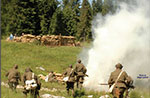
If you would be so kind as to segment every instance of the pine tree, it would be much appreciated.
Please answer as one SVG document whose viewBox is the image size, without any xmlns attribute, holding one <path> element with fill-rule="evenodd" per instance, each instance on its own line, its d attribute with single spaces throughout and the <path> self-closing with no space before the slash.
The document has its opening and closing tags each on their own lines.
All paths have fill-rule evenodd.
<svg viewBox="0 0 150 98">
<path fill-rule="evenodd" d="M 2 0 L 1 5 L 2 6 L 1 9 L 1 30 L 2 34 L 1 32 L 2 36 L 4 35 L 8 35 L 7 36 L 11 33 L 14 33 L 14 29 L 12 29 L 14 22 L 12 21 L 14 17 L 13 18 L 14 12 L 13 8 L 17 5 L 15 5 L 17 1 L 18 0 Z"/>
<path fill-rule="evenodd" d="M 92 14 L 92 10 L 90 5 L 88 1 L 89 0 L 83 0 L 81 9 L 80 10 L 80 16 L 79 20 L 80 20 L 78 24 L 78 31 L 76 35 L 78 40 L 84 40 L 84 41 L 89 39 L 90 37 L 91 39 L 91 26 Z"/>
<path fill-rule="evenodd" d="M 81 0 L 72 0 L 64 7 L 63 12 L 63 19 L 64 31 L 65 33 L 63 34 L 68 35 L 75 36 L 75 35 L 77 31 L 77 24 L 79 20 L 79 9 L 80 3 L 79 5 L 80 1 Z"/>
<path fill-rule="evenodd" d="M 63 14 L 61 8 L 62 7 L 58 7 L 52 17 L 50 26 L 50 30 L 51 34 L 58 35 L 60 35 L 58 34 L 64 35 L 64 30 L 63 25 L 64 27 L 63 23 L 63 19 L 62 21 Z"/>
<path fill-rule="evenodd" d="M 103 0 L 96 0 L 98 1 L 93 0 L 92 4 L 93 12 L 94 17 L 97 13 L 101 13 L 102 9 L 103 2 L 101 1 Z"/>
<path fill-rule="evenodd" d="M 52 17 L 56 10 L 58 5 L 56 1 L 54 0 L 41 0 L 43 1 L 39 0 L 41 1 L 38 6 L 39 12 L 39 16 L 41 21 L 40 22 L 41 30 L 42 34 L 52 34 L 50 26 L 51 25 Z"/>
</svg>

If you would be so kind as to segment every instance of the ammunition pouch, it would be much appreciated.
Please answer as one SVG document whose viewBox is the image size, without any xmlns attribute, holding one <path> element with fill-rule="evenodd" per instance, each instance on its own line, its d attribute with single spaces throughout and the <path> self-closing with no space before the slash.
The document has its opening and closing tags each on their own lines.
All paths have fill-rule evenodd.
<svg viewBox="0 0 150 98">
<path fill-rule="evenodd" d="M 25 89 L 27 90 L 31 90 L 36 89 L 37 85 L 36 81 L 33 79 L 31 80 L 26 80 L 25 83 Z"/>
</svg>

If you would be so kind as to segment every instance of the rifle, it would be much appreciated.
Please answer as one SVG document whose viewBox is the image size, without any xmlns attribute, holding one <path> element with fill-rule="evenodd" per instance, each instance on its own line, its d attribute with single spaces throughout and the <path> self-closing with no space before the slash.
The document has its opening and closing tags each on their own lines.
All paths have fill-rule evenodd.
<svg viewBox="0 0 150 98">
<path fill-rule="evenodd" d="M 84 76 L 89 77 L 86 73 Z"/>
<path fill-rule="evenodd" d="M 98 85 L 109 85 L 111 84 L 105 83 L 101 83 Z"/>
</svg>

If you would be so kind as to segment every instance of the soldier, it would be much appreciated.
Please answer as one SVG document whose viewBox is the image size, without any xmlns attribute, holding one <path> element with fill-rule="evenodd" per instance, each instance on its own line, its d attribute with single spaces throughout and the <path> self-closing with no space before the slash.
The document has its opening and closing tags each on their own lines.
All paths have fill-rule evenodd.
<svg viewBox="0 0 150 98">
<path fill-rule="evenodd" d="M 66 83 L 66 87 L 68 95 L 69 93 L 69 89 L 72 89 L 72 95 L 74 95 L 74 81 L 71 81 L 71 77 L 69 82 L 68 79 L 69 81 L 69 77 L 73 70 L 72 65 L 69 65 L 69 69 L 68 67 L 65 72 L 63 74 L 64 78 L 65 76 L 64 80 Z M 72 76 L 73 76 L 73 75 L 72 74 Z M 72 82 L 73 82 L 73 83 L 72 84 Z"/>
<path fill-rule="evenodd" d="M 17 68 L 18 70 L 18 65 L 13 65 L 15 66 L 6 73 L 6 77 L 8 77 L 8 84 L 9 86 L 13 91 L 14 89 L 16 93 L 16 88 L 19 83 L 18 79 L 19 80 L 21 81 L 21 80 L 20 72 L 18 72 Z"/>
<path fill-rule="evenodd" d="M 25 72 L 22 79 L 24 86 L 23 94 L 24 93 L 25 94 L 25 98 L 26 98 L 28 93 L 30 93 L 30 96 L 33 98 L 37 98 L 38 95 L 39 97 L 39 91 L 41 87 L 41 84 L 36 75 L 35 76 L 33 72 L 30 68 L 26 68 Z"/>
<path fill-rule="evenodd" d="M 72 96 L 74 96 L 74 90 L 75 76 L 78 74 L 74 71 L 76 70 L 71 69 L 70 73 L 69 71 L 67 72 L 69 76 L 68 77 L 68 81 L 66 82 L 67 86 L 66 87 L 68 95 L 69 93 L 70 88 L 72 91 Z"/>
<path fill-rule="evenodd" d="M 113 72 L 112 72 L 108 81 L 108 83 L 110 87 L 115 83 L 115 85 L 112 92 L 113 96 L 113 98 L 123 98 L 123 95 L 127 87 L 126 86 L 125 80 L 126 81 L 128 81 L 128 76 L 126 72 L 124 71 L 122 71 L 123 66 L 121 66 L 123 65 L 119 63 L 117 64 L 116 65 L 116 70 Z M 118 77 L 120 73 L 120 77 L 118 79 Z"/>
<path fill-rule="evenodd" d="M 81 90 L 84 79 L 84 77 L 86 74 L 87 69 L 86 68 L 81 62 L 81 60 L 78 60 L 78 65 L 77 63 L 75 67 L 75 71 L 77 74 L 77 80 L 76 78 L 77 85 L 77 89 L 79 87 Z"/>
<path fill-rule="evenodd" d="M 49 71 L 51 72 L 48 74 L 48 81 L 51 82 L 57 82 L 56 77 L 53 71 Z"/>
</svg>

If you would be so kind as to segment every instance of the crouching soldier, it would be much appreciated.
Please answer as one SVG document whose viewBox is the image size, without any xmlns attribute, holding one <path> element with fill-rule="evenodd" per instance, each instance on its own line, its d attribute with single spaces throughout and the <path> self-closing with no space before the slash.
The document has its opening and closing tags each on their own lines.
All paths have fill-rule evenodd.
<svg viewBox="0 0 150 98">
<path fill-rule="evenodd" d="M 41 87 L 41 84 L 37 77 L 30 68 L 26 68 L 25 72 L 22 79 L 23 80 L 24 88 L 23 93 L 25 94 L 25 98 L 26 98 L 28 93 L 30 93 L 31 98 L 37 98 L 37 96 L 40 97 L 39 95 L 39 91 Z"/>
<path fill-rule="evenodd" d="M 10 88 L 16 92 L 16 88 L 19 83 L 19 79 L 21 82 L 21 80 L 20 72 L 18 72 L 17 68 L 18 70 L 18 65 L 13 65 L 15 66 L 6 73 L 6 77 L 8 77 L 8 84 Z"/>
<path fill-rule="evenodd" d="M 48 73 L 48 81 L 51 82 L 57 82 L 56 76 L 55 75 L 53 71 L 50 71 L 49 75 Z"/>
</svg>

